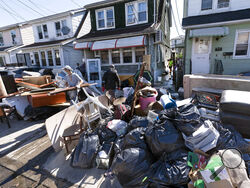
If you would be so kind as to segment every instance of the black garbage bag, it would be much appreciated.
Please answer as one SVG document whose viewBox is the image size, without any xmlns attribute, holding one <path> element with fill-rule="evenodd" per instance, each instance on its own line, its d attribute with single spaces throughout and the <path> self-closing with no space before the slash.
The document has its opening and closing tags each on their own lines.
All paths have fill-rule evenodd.
<svg viewBox="0 0 250 188">
<path fill-rule="evenodd" d="M 155 163 L 150 167 L 151 171 L 151 176 L 150 174 L 147 180 L 148 182 L 149 180 L 149 187 L 152 187 L 179 186 L 186 184 L 189 182 L 189 176 L 188 176 L 190 169 L 187 165 L 188 152 L 185 150 L 181 149 L 171 153 L 170 154 L 164 153 L 160 159 L 160 160 Z"/>
<path fill-rule="evenodd" d="M 142 127 L 146 128 L 148 126 L 149 122 L 147 118 L 147 117 L 134 116 L 132 120 L 129 122 L 128 127 L 128 131 L 130 131 L 138 127 Z"/>
<path fill-rule="evenodd" d="M 250 154 L 249 153 L 247 154 L 243 154 L 243 160 L 245 161 L 247 173 L 248 173 L 248 178 L 250 175 Z"/>
<path fill-rule="evenodd" d="M 100 145 L 99 144 L 99 138 L 97 134 L 90 133 L 84 132 L 81 136 L 79 142 L 71 156 L 71 165 L 72 167 L 85 168 L 92 168 L 95 163 L 95 159 Z"/>
<path fill-rule="evenodd" d="M 175 121 L 174 119 L 174 124 L 176 128 L 187 136 L 189 136 L 195 132 L 202 124 L 202 122 L 200 118 L 200 113 L 197 107 L 194 105 L 190 103 L 190 104 L 185 105 L 179 109 L 179 110 L 176 114 Z"/>
<path fill-rule="evenodd" d="M 144 179 L 145 175 L 145 174 L 149 169 L 152 163 L 152 158 L 149 152 L 146 150 L 139 148 L 130 148 L 124 150 L 117 154 L 111 166 L 111 168 L 112 172 L 116 175 L 119 181 L 123 187 L 138 187 L 142 186 L 142 180 Z"/>
<path fill-rule="evenodd" d="M 100 127 L 96 129 L 96 133 L 98 134 L 101 145 L 104 142 L 110 143 L 115 141 L 117 137 L 116 133 L 114 132 L 110 129 L 105 126 L 107 125 L 101 125 Z"/>
<path fill-rule="evenodd" d="M 146 128 L 140 127 L 138 128 L 137 128 L 131 131 L 127 134 L 126 135 L 123 140 L 122 147 L 123 151 L 125 149 L 131 148 L 135 148 L 148 149 L 146 144 L 145 141 L 145 132 Z"/>
<path fill-rule="evenodd" d="M 104 142 L 100 148 L 100 149 L 96 157 L 96 167 L 100 169 L 109 169 L 110 166 L 113 160 L 114 154 L 114 149 L 113 151 L 114 144 L 113 142 L 109 143 L 110 142 Z"/>
<path fill-rule="evenodd" d="M 162 122 L 160 121 L 155 121 L 157 122 L 153 125 L 147 128 L 146 133 L 145 131 L 146 142 L 150 149 L 152 153 L 155 157 L 160 157 L 164 152 L 169 153 L 170 153 L 180 148 L 184 147 L 184 142 L 182 138 L 182 135 L 177 131 L 173 125 L 173 123 L 167 120 L 166 120 Z"/>
<path fill-rule="evenodd" d="M 242 153 L 250 153 L 250 144 L 246 141 L 244 139 L 241 135 L 233 126 L 229 125 L 224 125 L 220 123 L 216 122 L 213 122 L 213 126 L 217 129 L 220 134 L 220 136 L 217 142 L 217 144 L 215 150 L 221 150 L 229 148 L 235 148 L 239 149 Z"/>
</svg>

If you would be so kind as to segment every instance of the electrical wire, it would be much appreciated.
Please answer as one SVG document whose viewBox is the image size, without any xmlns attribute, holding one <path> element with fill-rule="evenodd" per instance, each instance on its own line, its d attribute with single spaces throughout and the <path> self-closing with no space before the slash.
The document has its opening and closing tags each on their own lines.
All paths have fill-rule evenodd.
<svg viewBox="0 0 250 188">
<path fill-rule="evenodd" d="M 27 20 L 18 13 L 7 4 L 4 0 L 0 0 L 9 10 L 13 12 L 12 14 L 16 14 L 14 15 L 19 18 L 19 16 L 22 20 L 27 21 Z"/>
<path fill-rule="evenodd" d="M 44 7 L 39 4 L 39 5 L 35 3 L 31 0 L 28 0 L 30 3 L 38 9 L 40 10 L 45 12 L 46 13 L 44 10 L 48 11 L 49 12 L 53 13 L 53 14 L 57 12 L 55 12 L 50 10 L 45 7 Z M 42 10 L 42 9 L 43 9 L 43 10 Z"/>
<path fill-rule="evenodd" d="M 0 4 L 0 8 L 1 8 L 5 11 L 14 19 L 18 22 L 20 21 L 16 18 L 16 15 L 15 15 L 8 10 L 4 7 L 2 7 L 4 6 Z"/>
<path fill-rule="evenodd" d="M 176 22 L 175 16 L 173 12 L 172 5 L 170 3 L 170 7 L 173 18 L 175 27 L 178 35 L 180 38 L 181 36 L 178 29 Z"/>
<path fill-rule="evenodd" d="M 81 8 L 82 8 L 82 6 L 74 1 L 75 0 L 71 0 L 72 3 Z"/>
<path fill-rule="evenodd" d="M 47 15 L 44 15 L 34 9 L 20 0 L 17 0 L 17 1 L 26 7 L 30 9 L 40 15 L 44 17 L 45 16 Z"/>
<path fill-rule="evenodd" d="M 181 27 L 181 23 L 178 9 L 177 4 L 177 0 L 175 0 L 176 11 L 177 13 L 178 21 Z"/>
</svg>

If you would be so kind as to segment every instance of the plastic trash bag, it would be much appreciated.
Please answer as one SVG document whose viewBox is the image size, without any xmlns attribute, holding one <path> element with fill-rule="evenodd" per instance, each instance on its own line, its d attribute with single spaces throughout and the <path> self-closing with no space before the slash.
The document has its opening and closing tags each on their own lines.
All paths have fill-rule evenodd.
<svg viewBox="0 0 250 188">
<path fill-rule="evenodd" d="M 147 118 L 147 117 L 134 116 L 132 120 L 129 122 L 128 127 L 128 131 L 130 131 L 134 129 L 139 127 L 143 127 L 145 128 L 147 127 L 149 122 Z"/>
<path fill-rule="evenodd" d="M 162 122 L 159 120 L 152 126 L 148 127 L 145 133 L 146 141 L 150 149 L 154 156 L 159 157 L 165 152 L 170 153 L 182 147 L 184 147 L 184 142 L 180 133 L 178 132 L 170 121 L 166 120 Z"/>
<path fill-rule="evenodd" d="M 150 166 L 152 163 L 152 161 L 150 153 L 146 150 L 139 148 L 130 148 L 124 150 L 117 154 L 111 166 L 111 168 L 112 172 L 116 175 L 119 181 L 123 187 L 133 187 L 140 186 L 145 176 L 145 172 L 149 171 Z"/>
<path fill-rule="evenodd" d="M 246 141 L 244 139 L 239 132 L 235 130 L 233 126 L 228 125 L 224 125 L 217 122 L 213 122 L 213 125 L 220 134 L 220 136 L 219 138 L 215 149 L 217 150 L 221 150 L 229 148 L 235 148 L 239 149 L 242 153 L 250 153 L 250 144 Z"/>
<path fill-rule="evenodd" d="M 112 162 L 114 155 L 113 149 L 114 143 L 103 143 L 100 150 L 97 155 L 96 158 L 96 162 L 97 168 L 102 169 L 108 169 L 110 166 Z"/>
<path fill-rule="evenodd" d="M 86 168 L 92 168 L 95 162 L 95 158 L 99 148 L 99 139 L 98 135 L 94 134 L 83 133 L 80 138 L 79 142 L 71 156 L 71 166 L 73 167 Z"/>
<path fill-rule="evenodd" d="M 108 123 L 107 127 L 113 131 L 115 132 L 118 137 L 126 134 L 127 130 L 127 124 L 126 122 L 122 120 L 115 119 L 109 122 Z"/>
<path fill-rule="evenodd" d="M 149 187 L 159 187 L 174 186 L 178 186 L 186 184 L 189 182 L 189 176 L 188 176 L 190 169 L 187 164 L 188 152 L 185 150 L 181 149 L 176 151 L 169 154 L 165 153 L 164 153 L 160 159 L 160 160 L 155 163 L 150 167 L 151 171 L 151 175 L 149 175 L 148 179 L 149 183 Z"/>
<path fill-rule="evenodd" d="M 96 129 L 97 134 L 98 134 L 101 145 L 104 142 L 111 143 L 109 142 L 113 142 L 115 141 L 117 137 L 116 133 L 111 130 L 105 126 L 103 125 Z"/>
<path fill-rule="evenodd" d="M 216 147 L 217 142 L 220 135 L 218 131 L 214 128 L 212 122 L 208 120 L 206 120 L 202 126 L 190 136 L 186 136 L 185 134 L 182 134 L 185 141 L 185 145 L 190 149 L 193 151 L 195 149 L 199 149 L 205 152 L 206 152 Z"/>
<path fill-rule="evenodd" d="M 200 113 L 198 109 L 194 104 L 190 103 L 190 104 L 185 105 L 179 108 L 178 112 L 176 116 L 176 120 L 182 121 L 185 122 L 195 121 L 196 122 L 200 122 Z"/>
</svg>

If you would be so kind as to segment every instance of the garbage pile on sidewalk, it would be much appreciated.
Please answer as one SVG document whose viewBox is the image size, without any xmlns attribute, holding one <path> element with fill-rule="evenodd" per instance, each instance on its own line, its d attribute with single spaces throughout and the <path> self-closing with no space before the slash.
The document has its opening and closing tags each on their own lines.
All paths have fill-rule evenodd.
<svg viewBox="0 0 250 188">
<path fill-rule="evenodd" d="M 113 112 L 102 111 L 103 118 L 99 123 L 96 128 L 89 129 L 81 134 L 78 144 L 71 155 L 71 166 L 78 168 L 97 168 L 106 169 L 105 177 L 107 182 L 115 176 L 116 176 L 123 187 L 180 187 L 184 186 L 201 188 L 204 187 L 242 187 L 240 188 L 250 187 L 249 172 L 250 174 L 250 148 L 249 144 L 233 126 L 223 124 L 219 121 L 214 121 L 216 113 L 204 115 L 207 109 L 200 108 L 199 101 L 195 98 L 190 99 L 177 102 L 173 100 L 168 92 L 158 91 L 147 84 L 147 86 L 142 86 L 140 90 L 129 88 L 124 89 L 125 100 L 117 99 L 121 102 L 113 103 Z"/>
</svg>

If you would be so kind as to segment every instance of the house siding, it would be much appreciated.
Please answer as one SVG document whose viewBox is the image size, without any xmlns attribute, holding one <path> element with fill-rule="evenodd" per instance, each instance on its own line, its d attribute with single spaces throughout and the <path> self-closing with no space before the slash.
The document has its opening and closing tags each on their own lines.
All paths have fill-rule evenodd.
<svg viewBox="0 0 250 188">
<path fill-rule="evenodd" d="M 115 16 L 115 28 L 122 28 L 126 27 L 125 9 L 125 4 L 128 2 L 133 2 L 131 1 L 125 1 L 127 2 L 122 2 L 107 6 L 106 6 L 95 8 L 90 9 L 91 22 L 92 30 L 92 31 L 96 31 L 97 30 L 96 25 L 96 21 L 95 10 L 97 10 L 103 8 L 110 7 L 114 6 Z M 148 23 L 153 23 L 154 21 L 154 0 L 148 0 Z"/>
<path fill-rule="evenodd" d="M 226 25 L 226 27 L 229 27 L 229 35 L 222 37 L 217 40 L 216 37 L 213 37 L 212 44 L 212 49 L 210 57 L 210 73 L 212 73 L 214 69 L 214 65 L 215 59 L 221 60 L 223 64 L 224 70 L 223 74 L 230 75 L 236 75 L 242 72 L 250 71 L 250 58 L 240 59 L 234 59 L 233 56 L 223 56 L 223 52 L 233 52 L 234 50 L 235 39 L 236 31 L 238 30 L 245 29 L 250 30 L 250 22 L 247 22 L 249 23 L 230 25 Z M 186 44 L 187 48 L 186 49 L 185 68 L 185 72 L 186 74 L 190 73 L 190 62 L 192 55 L 192 39 L 188 38 L 187 37 Z M 217 47 L 222 47 L 222 51 L 215 51 L 215 48 L 219 48 Z M 188 33 L 189 35 L 189 31 L 188 29 Z"/>
<path fill-rule="evenodd" d="M 217 9 L 217 1 L 219 0 L 213 0 L 213 9 L 209 10 L 206 10 L 202 11 L 201 8 L 201 0 L 189 0 L 188 3 L 188 16 L 193 16 L 205 14 L 211 14 L 226 11 L 232 11 L 244 9 L 250 8 L 250 1 L 248 0 L 230 0 L 230 4 L 229 8 L 221 9 Z"/>
<path fill-rule="evenodd" d="M 83 55 L 83 51 L 79 50 L 74 50 L 72 45 L 65 45 L 67 46 L 63 46 L 62 49 L 63 51 L 64 65 L 69 65 L 74 69 L 75 69 L 77 65 L 75 64 L 80 63 L 80 64 L 82 63 Z"/>
<path fill-rule="evenodd" d="M 34 41 L 34 35 L 33 31 L 32 26 L 24 26 L 20 28 L 20 32 L 22 37 L 22 42 L 25 46 L 26 45 L 34 43 L 35 39 Z"/>
<path fill-rule="evenodd" d="M 4 46 L 13 46 L 12 42 L 11 33 L 10 35 L 11 30 L 15 30 L 16 32 L 16 38 L 17 44 L 15 45 L 21 45 L 22 43 L 22 41 L 20 31 L 17 27 L 16 29 L 14 29 L 2 31 L 4 42 Z"/>
<path fill-rule="evenodd" d="M 85 19 L 80 31 L 78 34 L 77 38 L 78 38 L 87 34 L 91 31 L 91 25 L 90 16 L 90 12 L 88 12 L 86 19 Z"/>
<path fill-rule="evenodd" d="M 72 16 L 72 27 L 73 33 L 75 33 L 80 23 L 83 16 L 83 14 L 84 13 L 80 12 L 75 14 Z"/>
</svg>

